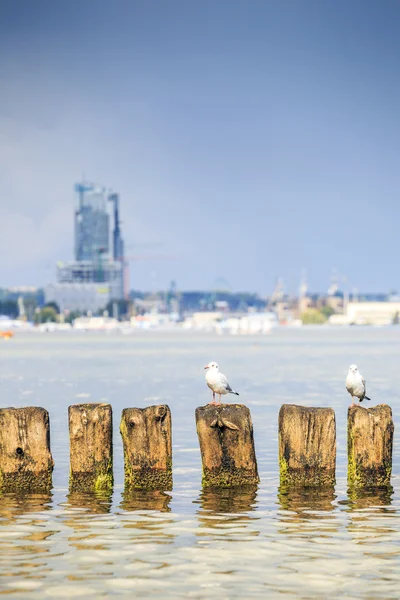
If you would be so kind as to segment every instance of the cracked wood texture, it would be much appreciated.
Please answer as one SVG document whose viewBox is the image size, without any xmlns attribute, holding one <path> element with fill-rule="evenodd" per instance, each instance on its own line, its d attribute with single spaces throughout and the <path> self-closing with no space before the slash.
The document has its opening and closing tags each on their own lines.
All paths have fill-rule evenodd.
<svg viewBox="0 0 400 600">
<path fill-rule="evenodd" d="M 202 483 L 204 487 L 227 487 L 249 485 L 253 485 L 259 482 L 253 435 L 253 428 L 250 411 L 245 405 L 237 404 L 224 404 L 217 406 L 210 404 L 196 409 L 196 424 L 202 458 L 203 472 Z"/>
<path fill-rule="evenodd" d="M 68 412 L 69 418 L 70 450 L 70 491 L 94 491 L 111 489 L 113 485 L 113 456 L 112 433 L 112 405 L 100 403 L 80 404 L 69 406 Z"/>
<path fill-rule="evenodd" d="M 127 408 L 122 411 L 120 430 L 123 442 L 124 456 L 125 488 L 136 488 L 150 490 L 172 490 L 172 430 L 171 413 L 168 405 L 156 405 L 143 408 Z"/>
<path fill-rule="evenodd" d="M 332 408 L 318 408 L 284 404 L 281 408 L 279 414 L 279 460 L 281 485 L 298 485 L 302 486 L 325 485 L 334 485 L 335 481 L 336 453 L 336 429 L 335 414 Z"/>
<path fill-rule="evenodd" d="M 349 406 L 348 411 L 348 483 L 360 486 L 380 486 L 389 485 L 391 476 L 394 427 L 391 407 L 383 404 L 368 409 L 358 405 Z"/>
<path fill-rule="evenodd" d="M 50 449 L 50 434 L 49 415 L 47 411 L 40 407 L 27 407 L 25 408 L 8 408 L 0 409 L 0 489 L 4 491 L 16 491 L 20 490 L 40 492 L 50 490 L 52 486 L 52 473 L 54 464 Z"/>
</svg>

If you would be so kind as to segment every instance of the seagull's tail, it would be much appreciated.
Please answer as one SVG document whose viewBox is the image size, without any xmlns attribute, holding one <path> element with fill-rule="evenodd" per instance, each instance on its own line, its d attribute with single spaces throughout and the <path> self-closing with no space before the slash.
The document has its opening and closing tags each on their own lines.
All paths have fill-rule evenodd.
<svg viewBox="0 0 400 600">
<path fill-rule="evenodd" d="M 371 399 L 369 397 L 365 396 L 364 395 L 364 399 L 369 400 L 367 401 L 371 401 Z"/>
<path fill-rule="evenodd" d="M 229 393 L 236 395 L 240 396 L 239 395 L 239 393 L 233 390 L 229 390 Z"/>
</svg>

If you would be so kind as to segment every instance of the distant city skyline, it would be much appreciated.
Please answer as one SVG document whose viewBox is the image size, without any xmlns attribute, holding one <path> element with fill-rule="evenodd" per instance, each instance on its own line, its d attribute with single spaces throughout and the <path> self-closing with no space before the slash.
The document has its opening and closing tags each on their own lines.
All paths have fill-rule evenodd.
<svg viewBox="0 0 400 600">
<path fill-rule="evenodd" d="M 5 0 L 0 6 L 0 209 L 2 228 L 0 238 L 0 287 L 23 285 L 43 286 L 55 279 L 55 262 L 73 259 L 74 183 L 85 173 L 86 178 L 120 193 L 122 229 L 128 255 L 166 255 L 167 259 L 131 261 L 131 289 L 166 289 L 172 279 L 185 290 L 213 289 L 217 280 L 225 280 L 234 291 L 244 290 L 270 296 L 277 278 L 282 276 L 287 293 L 298 293 L 303 268 L 307 271 L 308 289 L 321 292 L 329 288 L 332 267 L 346 280 L 345 287 L 362 293 L 400 290 L 399 269 L 394 265 L 399 253 L 400 125 L 399 29 L 400 5 L 397 1 L 295 1 L 231 0 L 188 2 L 183 0 L 79 1 L 21 0 L 17 3 Z"/>
</svg>

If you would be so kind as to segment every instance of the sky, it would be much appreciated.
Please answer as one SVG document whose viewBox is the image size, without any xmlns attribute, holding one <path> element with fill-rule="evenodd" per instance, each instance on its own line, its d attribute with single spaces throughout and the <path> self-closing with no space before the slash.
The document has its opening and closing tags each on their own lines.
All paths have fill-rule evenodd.
<svg viewBox="0 0 400 600">
<path fill-rule="evenodd" d="M 82 178 L 110 187 L 120 194 L 123 235 L 131 261 L 130 284 L 135 289 L 163 289 L 174 279 L 181 290 L 224 289 L 270 294 L 279 276 L 290 294 L 298 290 L 302 270 L 312 291 L 326 291 L 334 268 L 344 289 L 370 292 L 400 290 L 399 253 L 400 200 L 400 3 L 396 0 L 131 0 L 0 0 L 0 286 L 42 285 L 55 280 L 55 262 L 73 260 L 74 183 Z"/>
</svg>

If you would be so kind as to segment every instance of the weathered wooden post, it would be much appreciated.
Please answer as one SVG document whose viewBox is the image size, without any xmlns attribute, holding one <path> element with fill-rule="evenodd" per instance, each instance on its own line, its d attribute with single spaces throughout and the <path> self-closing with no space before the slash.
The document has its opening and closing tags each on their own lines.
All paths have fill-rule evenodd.
<svg viewBox="0 0 400 600">
<path fill-rule="evenodd" d="M 91 491 L 112 489 L 113 482 L 112 409 L 110 404 L 99 403 L 70 405 L 68 410 L 69 418 L 70 448 L 70 491 Z"/>
<path fill-rule="evenodd" d="M 336 431 L 335 414 L 332 408 L 315 408 L 284 404 L 281 408 L 279 414 L 279 456 L 280 478 L 281 485 L 322 486 L 334 485 L 335 481 L 336 451 Z"/>
<path fill-rule="evenodd" d="M 171 413 L 168 405 L 148 406 L 144 409 L 136 408 L 127 408 L 122 411 L 120 430 L 123 442 L 124 456 L 125 488 L 133 488 L 167 490 L 172 490 L 172 452 Z"/>
<path fill-rule="evenodd" d="M 27 407 L 23 408 L 8 408 L 0 409 L 0 488 L 4 491 L 20 491 L 45 492 L 50 490 L 52 486 L 52 473 L 54 464 L 50 449 L 50 436 L 49 415 L 47 411 L 40 407 Z"/>
<path fill-rule="evenodd" d="M 250 411 L 245 405 L 237 404 L 224 404 L 219 406 L 209 404 L 196 409 L 196 424 L 202 458 L 203 472 L 202 483 L 204 487 L 226 487 L 256 484 L 259 482 L 253 435 L 253 429 Z"/>
<path fill-rule="evenodd" d="M 384 486 L 390 483 L 392 467 L 392 456 L 394 427 L 391 408 L 383 404 L 368 409 L 358 405 L 349 406 L 348 411 L 348 483 L 360 486 Z"/>
</svg>

